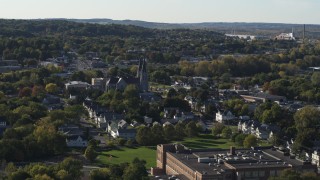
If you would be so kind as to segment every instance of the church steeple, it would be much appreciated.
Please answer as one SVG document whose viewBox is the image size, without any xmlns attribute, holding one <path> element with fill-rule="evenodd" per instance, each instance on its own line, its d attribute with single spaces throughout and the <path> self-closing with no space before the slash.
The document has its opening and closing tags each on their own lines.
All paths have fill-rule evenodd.
<svg viewBox="0 0 320 180">
<path fill-rule="evenodd" d="M 140 74 L 142 70 L 142 66 L 143 62 L 142 61 L 144 60 L 140 59 L 139 60 L 139 64 L 136 76 L 138 78 L 140 78 Z"/>
<path fill-rule="evenodd" d="M 140 84 L 140 90 L 145 92 L 148 91 L 149 86 L 148 85 L 148 78 L 147 67 L 147 63 L 146 59 L 143 59 L 141 62 L 141 70 L 140 68 L 140 64 L 139 67 L 139 76 L 138 76 Z"/>
</svg>

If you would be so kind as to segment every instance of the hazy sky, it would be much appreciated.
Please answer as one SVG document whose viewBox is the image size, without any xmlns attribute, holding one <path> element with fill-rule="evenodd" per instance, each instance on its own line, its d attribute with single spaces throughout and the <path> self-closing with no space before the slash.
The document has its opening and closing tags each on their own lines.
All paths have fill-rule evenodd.
<svg viewBox="0 0 320 180">
<path fill-rule="evenodd" d="M 39 18 L 108 18 L 120 20 L 126 19 L 137 20 L 142 20 L 156 22 L 183 23 L 198 22 L 273 22 L 290 23 L 313 24 L 320 24 L 320 0 L 0 0 L 0 18 L 28 19 Z"/>
</svg>

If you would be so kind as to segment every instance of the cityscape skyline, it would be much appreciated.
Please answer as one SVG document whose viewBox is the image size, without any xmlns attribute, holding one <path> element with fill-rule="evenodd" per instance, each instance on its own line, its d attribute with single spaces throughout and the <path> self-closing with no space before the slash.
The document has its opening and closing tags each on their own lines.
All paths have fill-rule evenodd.
<svg viewBox="0 0 320 180">
<path fill-rule="evenodd" d="M 213 22 L 251 22 L 274 23 L 311 24 L 320 24 L 320 11 L 316 10 L 320 6 L 320 2 L 316 0 L 262 0 L 258 1 L 250 0 L 227 0 L 223 1 L 213 0 L 201 0 L 200 2 L 195 0 L 154 0 L 150 1 L 144 0 L 137 0 L 133 1 L 127 0 L 112 1 L 94 0 L 90 1 L 84 0 L 70 0 L 66 1 L 58 0 L 46 0 L 42 1 L 32 0 L 25 1 L 19 0 L 1 0 L 0 14 L 0 18 L 9 19 L 35 19 L 58 18 L 84 19 L 99 18 L 105 18 L 117 20 L 139 20 L 151 22 L 176 23 L 190 23 Z"/>
</svg>

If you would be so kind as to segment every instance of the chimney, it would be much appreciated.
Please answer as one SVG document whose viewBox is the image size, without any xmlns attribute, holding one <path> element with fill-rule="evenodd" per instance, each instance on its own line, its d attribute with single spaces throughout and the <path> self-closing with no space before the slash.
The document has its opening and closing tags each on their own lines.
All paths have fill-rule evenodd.
<svg viewBox="0 0 320 180">
<path fill-rule="evenodd" d="M 235 155 L 235 147 L 231 146 L 230 149 L 230 153 L 231 155 Z"/>
</svg>

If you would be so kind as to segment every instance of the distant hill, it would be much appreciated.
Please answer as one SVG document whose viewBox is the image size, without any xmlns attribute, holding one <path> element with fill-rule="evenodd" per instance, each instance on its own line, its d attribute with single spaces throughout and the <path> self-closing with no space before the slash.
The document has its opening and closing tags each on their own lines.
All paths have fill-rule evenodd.
<svg viewBox="0 0 320 180">
<path fill-rule="evenodd" d="M 294 24 L 272 23 L 246 23 L 242 22 L 238 23 L 213 22 L 195 23 L 164 23 L 150 22 L 135 20 L 123 20 L 101 19 L 67 19 L 65 20 L 83 23 L 111 24 L 133 25 L 147 28 L 160 29 L 175 29 L 180 28 L 197 29 L 201 29 L 214 30 L 223 33 L 231 33 L 235 32 L 237 34 L 263 35 L 273 37 L 278 34 L 284 32 L 288 32 L 286 33 L 292 32 L 292 28 L 296 37 L 302 37 L 303 28 L 303 24 Z M 306 25 L 306 35 L 310 38 L 320 38 L 320 25 Z"/>
</svg>

